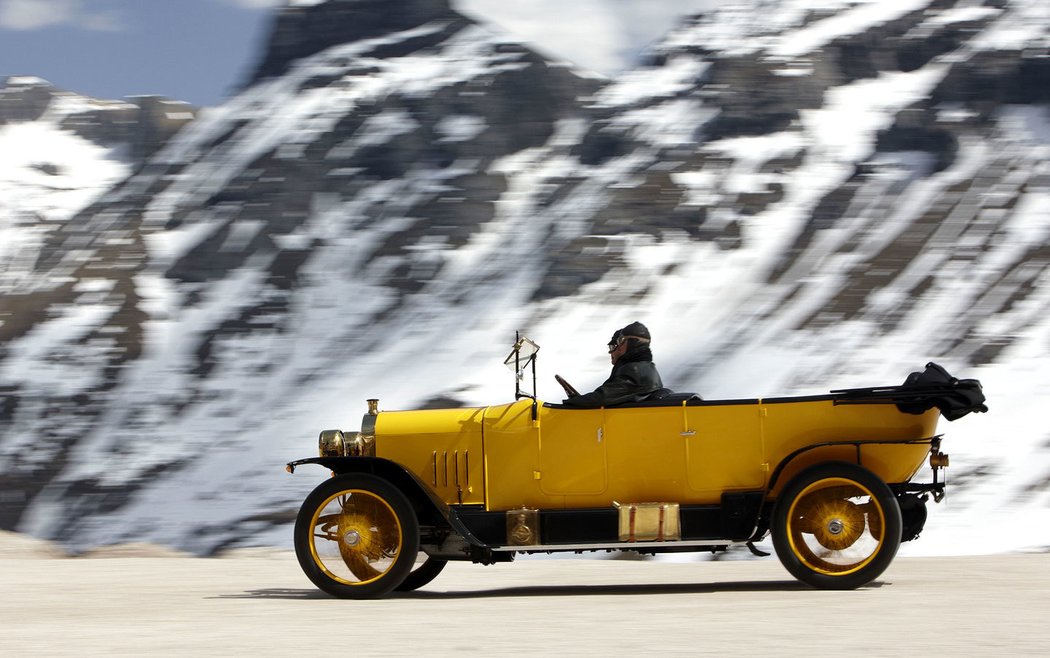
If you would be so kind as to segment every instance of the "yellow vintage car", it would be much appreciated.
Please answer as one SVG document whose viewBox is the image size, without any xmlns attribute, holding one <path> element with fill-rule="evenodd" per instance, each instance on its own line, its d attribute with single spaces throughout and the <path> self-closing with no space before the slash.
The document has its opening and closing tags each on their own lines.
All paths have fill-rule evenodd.
<svg viewBox="0 0 1050 658">
<path fill-rule="evenodd" d="M 288 463 L 288 473 L 303 464 L 318 464 L 332 472 L 303 502 L 294 527 L 294 545 L 301 567 L 315 586 L 336 597 L 372 598 L 426 586 L 451 559 L 486 564 L 511 561 L 517 553 L 616 550 L 649 554 L 690 551 L 720 551 L 737 544 L 763 555 L 753 544 L 770 533 L 780 561 L 795 578 L 818 588 L 851 590 L 879 577 L 893 559 L 901 542 L 916 539 L 925 524 L 927 498 L 942 499 L 946 488 L 938 472 L 949 464 L 935 429 L 940 415 L 951 420 L 986 408 L 979 381 L 955 379 L 932 362 L 898 386 L 840 390 L 819 396 L 709 401 L 693 394 L 662 391 L 660 398 L 600 409 L 580 409 L 540 401 L 535 394 L 537 344 L 519 336 L 506 362 L 516 373 L 515 402 L 484 407 L 380 412 L 378 400 L 370 400 L 359 431 L 324 430 L 319 437 L 319 456 Z M 925 463 L 930 466 L 930 482 L 912 482 Z M 531 369 L 532 395 L 520 387 Z"/>
</svg>

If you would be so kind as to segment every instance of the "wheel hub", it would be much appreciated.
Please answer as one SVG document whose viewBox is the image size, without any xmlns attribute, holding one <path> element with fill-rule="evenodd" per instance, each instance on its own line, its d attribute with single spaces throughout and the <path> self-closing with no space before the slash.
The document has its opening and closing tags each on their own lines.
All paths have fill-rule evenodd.
<svg viewBox="0 0 1050 658">
<path fill-rule="evenodd" d="M 355 530 L 350 530 L 344 534 L 343 539 L 344 544 L 350 547 L 354 547 L 358 545 L 361 541 L 361 536 L 359 532 Z"/>
<path fill-rule="evenodd" d="M 811 509 L 812 515 L 812 532 L 816 541 L 826 549 L 834 551 L 844 550 L 858 540 L 865 530 L 865 517 L 860 508 L 849 500 L 834 498 L 815 501 Z"/>
</svg>

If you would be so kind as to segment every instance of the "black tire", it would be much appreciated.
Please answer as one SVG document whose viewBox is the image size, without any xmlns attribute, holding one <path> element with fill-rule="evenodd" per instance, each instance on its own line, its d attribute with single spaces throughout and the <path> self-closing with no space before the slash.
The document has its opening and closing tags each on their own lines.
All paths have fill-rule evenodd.
<svg viewBox="0 0 1050 658">
<path fill-rule="evenodd" d="M 352 473 L 335 476 L 319 485 L 305 500 L 298 514 L 294 531 L 294 544 L 299 563 L 307 577 L 321 590 L 340 598 L 364 599 L 381 597 L 391 592 L 404 581 L 412 569 L 419 550 L 419 525 L 414 511 L 406 496 L 386 480 L 372 475 Z"/>
<path fill-rule="evenodd" d="M 425 561 L 408 574 L 401 584 L 396 587 L 396 591 L 403 592 L 413 591 L 422 587 L 428 584 L 441 573 L 447 564 L 447 560 L 440 559 L 432 557 L 426 557 Z"/>
<path fill-rule="evenodd" d="M 810 467 L 792 480 L 778 498 L 773 516 L 772 537 L 777 556 L 788 571 L 799 580 L 821 589 L 855 589 L 876 579 L 891 563 L 901 543 L 902 517 L 896 498 L 888 486 L 869 470 L 851 463 L 836 462 Z"/>
</svg>

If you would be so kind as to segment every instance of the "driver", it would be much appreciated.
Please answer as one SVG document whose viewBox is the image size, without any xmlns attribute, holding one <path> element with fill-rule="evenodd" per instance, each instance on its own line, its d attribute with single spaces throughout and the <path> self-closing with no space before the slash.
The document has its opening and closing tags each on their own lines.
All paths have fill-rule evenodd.
<svg viewBox="0 0 1050 658">
<path fill-rule="evenodd" d="M 653 362 L 650 347 L 651 337 L 647 328 L 641 322 L 633 322 L 614 333 L 608 344 L 608 349 L 613 368 L 610 376 L 605 382 L 592 392 L 580 395 L 572 395 L 563 401 L 566 406 L 589 408 L 605 407 L 630 402 L 640 401 L 663 387 L 661 379 Z"/>
</svg>

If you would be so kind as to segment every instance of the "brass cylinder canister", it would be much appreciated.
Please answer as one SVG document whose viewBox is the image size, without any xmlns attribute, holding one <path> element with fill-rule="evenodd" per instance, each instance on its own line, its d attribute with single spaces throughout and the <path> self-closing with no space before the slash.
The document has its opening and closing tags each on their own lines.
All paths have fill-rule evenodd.
<svg viewBox="0 0 1050 658">
<path fill-rule="evenodd" d="M 930 454 L 930 458 L 929 462 L 931 467 L 935 469 L 940 468 L 944 468 L 949 466 L 949 455 L 945 453 L 935 452 Z"/>
</svg>

